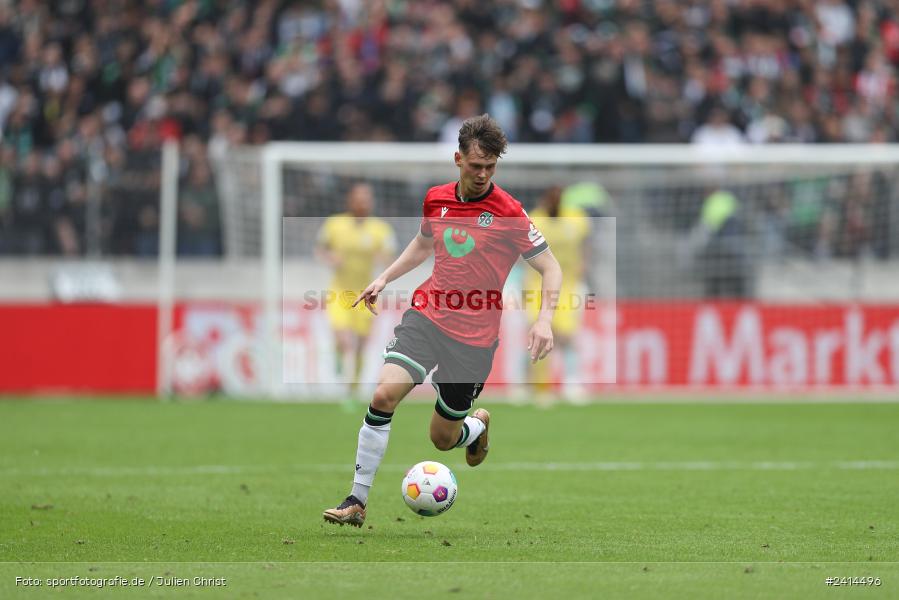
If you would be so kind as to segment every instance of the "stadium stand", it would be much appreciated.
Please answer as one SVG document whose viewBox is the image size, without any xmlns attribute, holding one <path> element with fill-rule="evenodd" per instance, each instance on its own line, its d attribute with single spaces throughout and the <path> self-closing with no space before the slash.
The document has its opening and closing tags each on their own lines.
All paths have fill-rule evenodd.
<svg viewBox="0 0 899 600">
<path fill-rule="evenodd" d="M 276 140 L 431 141 L 450 139 L 463 118 L 487 110 L 499 120 L 513 142 L 692 142 L 700 144 L 894 142 L 897 115 L 895 66 L 899 61 L 899 8 L 896 1 L 793 0 L 691 1 L 586 0 L 396 1 L 331 0 L 316 2 L 213 0 L 68 0 L 56 2 L 0 2 L 0 254 L 151 255 L 157 253 L 159 142 L 169 136 L 183 140 L 179 254 L 217 256 L 223 249 L 212 167 L 231 146 Z M 833 207 L 849 231 L 834 231 L 824 218 L 812 216 L 814 252 L 825 255 L 851 255 L 862 223 L 868 223 L 876 256 L 887 256 L 886 223 L 876 202 Z M 849 182 L 868 191 L 893 182 L 879 175 L 871 181 Z M 774 196 L 770 212 L 786 210 Z"/>
</svg>

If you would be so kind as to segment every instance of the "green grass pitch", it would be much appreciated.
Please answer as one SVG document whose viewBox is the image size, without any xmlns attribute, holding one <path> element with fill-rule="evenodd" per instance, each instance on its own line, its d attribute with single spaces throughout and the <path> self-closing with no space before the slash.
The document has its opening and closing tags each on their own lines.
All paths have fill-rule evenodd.
<svg viewBox="0 0 899 600">
<path fill-rule="evenodd" d="M 0 597 L 46 597 L 49 578 L 144 579 L 144 587 L 63 587 L 52 597 L 395 598 L 898 598 L 899 582 L 899 405 L 886 403 L 599 404 L 545 409 L 493 404 L 486 397 L 478 403 L 492 410 L 490 457 L 480 468 L 465 467 L 461 449 L 445 454 L 433 449 L 427 435 L 431 406 L 415 402 L 401 406 L 394 421 L 389 448 L 369 501 L 369 517 L 363 530 L 324 524 L 319 513 L 343 499 L 350 485 L 356 437 L 365 407 L 350 413 L 335 405 L 211 401 L 160 403 L 144 400 L 0 401 Z M 459 481 L 458 501 L 446 515 L 429 519 L 413 515 L 401 501 L 400 483 L 405 467 L 429 458 L 453 467 Z M 827 586 L 827 578 L 879 578 L 880 585 Z M 195 585 L 193 577 L 225 578 L 226 587 Z M 16 583 L 17 577 L 43 580 L 41 588 Z M 174 587 L 174 577 L 189 583 Z"/>
</svg>

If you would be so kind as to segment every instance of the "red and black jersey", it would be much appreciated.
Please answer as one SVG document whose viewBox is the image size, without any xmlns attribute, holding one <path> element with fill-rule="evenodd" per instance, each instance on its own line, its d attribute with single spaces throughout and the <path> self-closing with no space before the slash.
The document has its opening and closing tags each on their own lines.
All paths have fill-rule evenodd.
<svg viewBox="0 0 899 600">
<path fill-rule="evenodd" d="M 472 346 L 490 347 L 498 337 L 502 310 L 502 291 L 509 273 L 519 256 L 530 259 L 546 250 L 548 246 L 543 236 L 536 228 L 519 202 L 508 193 L 492 183 L 482 196 L 464 201 L 459 197 L 456 182 L 429 189 L 424 201 L 421 234 L 434 239 L 435 262 L 432 275 L 417 288 L 413 296 L 413 306 L 449 337 Z"/>
</svg>

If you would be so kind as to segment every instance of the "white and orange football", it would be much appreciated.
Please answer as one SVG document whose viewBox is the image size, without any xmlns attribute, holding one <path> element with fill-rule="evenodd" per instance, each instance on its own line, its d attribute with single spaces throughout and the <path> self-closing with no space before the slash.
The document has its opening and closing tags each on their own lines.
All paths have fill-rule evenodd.
<svg viewBox="0 0 899 600">
<path fill-rule="evenodd" d="M 433 461 L 424 461 L 415 465 L 408 470 L 402 482 L 402 495 L 405 502 L 410 509 L 417 514 L 425 516 L 437 516 L 450 509 L 456 498 L 458 488 L 455 475 L 446 465 Z"/>
</svg>

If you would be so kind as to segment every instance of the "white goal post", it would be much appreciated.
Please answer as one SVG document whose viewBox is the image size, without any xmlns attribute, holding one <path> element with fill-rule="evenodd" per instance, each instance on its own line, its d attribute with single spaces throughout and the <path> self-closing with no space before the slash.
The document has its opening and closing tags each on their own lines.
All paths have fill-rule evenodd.
<svg viewBox="0 0 899 600">
<path fill-rule="evenodd" d="M 496 180 L 528 205 L 548 185 L 587 182 L 602 189 L 603 214 L 618 218 L 618 259 L 619 293 L 632 298 L 704 298 L 703 275 L 710 266 L 687 260 L 704 199 L 717 188 L 732 190 L 748 218 L 748 258 L 756 267 L 750 297 L 778 301 L 856 300 L 899 301 L 895 278 L 899 244 L 899 211 L 895 167 L 899 162 L 899 147 L 891 145 L 776 145 L 713 149 L 688 145 L 533 145 L 513 143 L 498 167 Z M 376 197 L 388 201 L 379 207 L 394 216 L 413 217 L 427 187 L 457 178 L 452 145 L 411 143 L 336 143 L 274 142 L 261 147 L 232 149 L 215 168 L 223 222 L 225 263 L 244 260 L 259 266 L 258 302 L 263 311 L 264 394 L 277 396 L 283 393 L 280 346 L 283 263 L 285 253 L 311 258 L 310 232 L 296 234 L 304 239 L 282 239 L 284 216 L 322 217 L 341 211 L 347 181 L 366 180 L 376 184 Z M 870 195 L 876 205 L 872 226 L 878 230 L 876 240 L 864 240 L 860 249 L 825 228 L 842 228 L 841 219 L 851 218 L 842 203 L 860 190 Z M 159 258 L 177 264 L 173 256 Z"/>
</svg>

